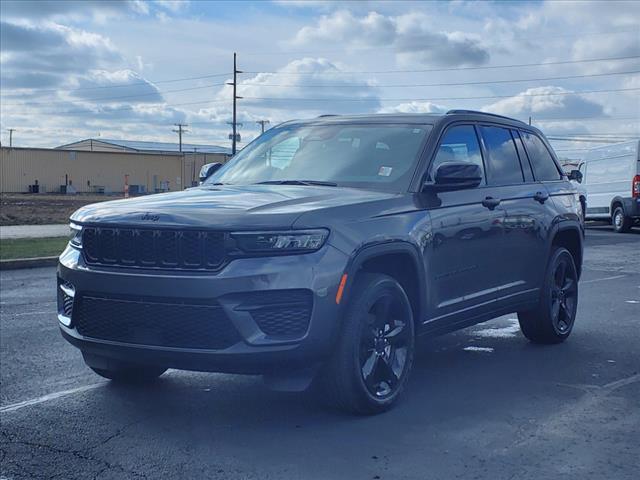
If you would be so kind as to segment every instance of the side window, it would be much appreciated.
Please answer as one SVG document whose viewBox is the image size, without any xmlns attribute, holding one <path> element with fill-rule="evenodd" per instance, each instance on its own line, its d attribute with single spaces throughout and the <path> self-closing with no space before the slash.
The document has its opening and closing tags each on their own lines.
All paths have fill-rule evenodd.
<svg viewBox="0 0 640 480">
<path fill-rule="evenodd" d="M 485 184 L 483 160 L 475 129 L 472 125 L 462 125 L 453 127 L 446 131 L 445 135 L 442 139 L 435 158 L 431 166 L 430 173 L 430 179 L 432 179 L 438 166 L 445 162 L 469 162 L 479 165 L 483 174 L 482 184 Z"/>
<path fill-rule="evenodd" d="M 505 128 L 486 126 L 481 126 L 480 128 L 488 155 L 487 164 L 488 185 L 505 185 L 518 183 L 522 183 L 524 179 L 515 145 L 509 130 Z"/>
<path fill-rule="evenodd" d="M 533 174 L 530 163 L 526 154 L 519 134 L 517 130 L 511 130 L 511 133 L 514 140 L 522 169 L 524 174 L 525 182 L 533 182 L 534 180 Z"/>
<path fill-rule="evenodd" d="M 530 161 L 533 168 L 534 175 L 538 181 L 550 181 L 562 179 L 560 172 L 546 146 L 538 136 L 525 131 L 521 131 L 521 135 Z"/>
</svg>

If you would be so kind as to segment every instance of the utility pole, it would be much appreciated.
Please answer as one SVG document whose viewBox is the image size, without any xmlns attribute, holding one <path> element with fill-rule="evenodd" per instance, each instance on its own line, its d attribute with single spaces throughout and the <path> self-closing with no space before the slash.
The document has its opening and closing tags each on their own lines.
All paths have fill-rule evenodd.
<svg viewBox="0 0 640 480">
<path fill-rule="evenodd" d="M 12 145 L 12 136 L 15 129 L 11 128 L 9 130 L 8 128 L 9 134 L 9 146 L 11 149 Z"/>
<path fill-rule="evenodd" d="M 265 125 L 270 123 L 270 121 L 268 120 L 259 120 L 255 123 L 261 125 L 261 133 L 263 134 L 265 130 Z"/>
<path fill-rule="evenodd" d="M 237 69 L 237 55 L 234 51 L 233 58 L 233 83 L 226 83 L 233 86 L 233 107 L 232 130 L 232 155 L 235 155 L 237 148 L 236 149 L 237 137 L 237 131 L 236 126 L 237 122 L 236 111 L 236 100 L 243 98 L 237 95 L 237 74 L 243 72 Z"/>
<path fill-rule="evenodd" d="M 182 152 L 182 137 L 183 133 L 185 133 L 188 131 L 183 127 L 187 127 L 189 125 L 185 124 L 177 123 L 178 124 L 173 124 L 179 128 L 177 129 L 172 130 L 173 132 L 178 133 L 179 139 L 179 151 Z"/>
</svg>

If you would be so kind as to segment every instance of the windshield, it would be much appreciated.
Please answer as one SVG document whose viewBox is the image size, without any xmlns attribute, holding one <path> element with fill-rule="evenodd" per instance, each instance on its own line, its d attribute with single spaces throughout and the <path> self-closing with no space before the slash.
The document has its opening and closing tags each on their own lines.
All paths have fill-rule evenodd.
<svg viewBox="0 0 640 480">
<path fill-rule="evenodd" d="M 292 125 L 270 129 L 250 144 L 207 180 L 205 184 L 233 184 L 284 183 L 334 185 L 378 189 L 401 192 L 407 190 L 415 169 L 421 146 L 430 129 L 431 125 L 374 124 L 335 124 L 331 125 Z"/>
</svg>

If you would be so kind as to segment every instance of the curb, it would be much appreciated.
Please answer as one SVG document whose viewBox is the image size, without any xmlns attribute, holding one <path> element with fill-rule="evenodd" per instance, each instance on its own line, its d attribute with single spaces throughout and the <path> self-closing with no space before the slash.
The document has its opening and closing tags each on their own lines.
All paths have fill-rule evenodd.
<svg viewBox="0 0 640 480">
<path fill-rule="evenodd" d="M 8 270 L 32 268 L 44 267 L 57 265 L 59 257 L 57 255 L 52 257 L 42 257 L 28 258 L 4 260 L 0 260 L 0 270 Z"/>
</svg>

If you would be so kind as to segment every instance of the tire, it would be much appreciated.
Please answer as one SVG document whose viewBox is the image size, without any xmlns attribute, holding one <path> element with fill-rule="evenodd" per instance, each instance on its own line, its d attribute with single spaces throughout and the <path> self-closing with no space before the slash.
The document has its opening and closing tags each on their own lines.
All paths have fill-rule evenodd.
<svg viewBox="0 0 640 480">
<path fill-rule="evenodd" d="M 545 278 L 538 305 L 534 309 L 517 313 L 521 330 L 525 337 L 534 343 L 547 344 L 561 343 L 568 338 L 574 325 L 578 301 L 578 279 L 577 272 L 573 258 L 567 249 L 560 247 L 555 247 L 552 251 L 545 274 Z"/>
<path fill-rule="evenodd" d="M 134 364 L 121 364 L 116 367 L 107 369 L 90 367 L 95 373 L 103 377 L 118 383 L 128 383 L 132 384 L 137 383 L 146 383 L 154 380 L 161 376 L 167 369 L 164 367 L 153 366 Z"/>
<path fill-rule="evenodd" d="M 629 232 L 633 224 L 633 219 L 630 218 L 624 215 L 624 211 L 622 207 L 618 205 L 614 210 L 612 217 L 612 224 L 615 232 L 620 233 L 625 233 Z"/>
<path fill-rule="evenodd" d="M 361 415 L 369 415 L 384 412 L 395 404 L 403 391 L 412 366 L 415 346 L 415 333 L 413 316 L 410 302 L 404 290 L 396 280 L 383 274 L 363 273 L 356 278 L 345 313 L 339 337 L 331 356 L 321 372 L 319 382 L 326 399 L 329 404 L 342 410 Z"/>
</svg>

